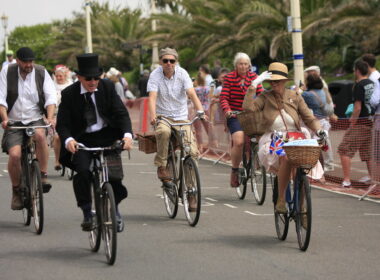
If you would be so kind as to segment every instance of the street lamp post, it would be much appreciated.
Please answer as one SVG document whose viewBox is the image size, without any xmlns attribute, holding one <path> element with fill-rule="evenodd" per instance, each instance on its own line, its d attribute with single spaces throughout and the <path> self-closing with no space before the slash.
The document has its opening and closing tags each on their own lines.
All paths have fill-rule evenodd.
<svg viewBox="0 0 380 280">
<path fill-rule="evenodd" d="M 86 32 L 87 44 L 86 51 L 87 53 L 91 53 L 93 52 L 92 45 L 92 41 L 91 24 L 90 14 L 91 8 L 90 10 L 91 0 L 87 0 L 85 4 L 86 20 Z"/>
<path fill-rule="evenodd" d="M 294 81 L 297 86 L 299 83 L 304 81 L 304 67 L 303 58 L 304 60 L 302 41 L 301 16 L 300 9 L 300 0 L 290 0 L 291 7 L 292 29 L 293 58 L 294 62 Z"/>
<path fill-rule="evenodd" d="M 152 45 L 152 61 L 151 70 L 153 70 L 159 66 L 158 46 L 158 45 L 157 41 L 154 41 Z M 151 0 L 151 12 L 152 14 L 156 13 L 156 9 L 155 0 Z M 152 29 L 153 33 L 156 32 L 156 20 L 152 20 Z"/>
<path fill-rule="evenodd" d="M 8 36 L 7 32 L 8 20 L 8 15 L 7 17 L 4 13 L 1 18 L 3 29 L 4 27 L 4 44 L 5 54 L 5 58 L 6 60 L 6 55 L 8 51 Z"/>
</svg>

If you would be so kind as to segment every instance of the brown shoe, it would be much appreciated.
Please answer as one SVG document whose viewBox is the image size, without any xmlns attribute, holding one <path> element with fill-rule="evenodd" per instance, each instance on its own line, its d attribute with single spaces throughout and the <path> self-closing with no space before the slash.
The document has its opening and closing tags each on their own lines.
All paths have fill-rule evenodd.
<svg viewBox="0 0 380 280">
<path fill-rule="evenodd" d="M 41 181 L 43 189 L 43 193 L 48 193 L 50 190 L 52 186 L 48 181 L 47 176 L 48 178 L 47 173 L 41 172 Z"/>
<path fill-rule="evenodd" d="M 12 193 L 11 209 L 14 210 L 21 210 L 23 209 L 23 205 L 20 194 L 20 188 L 18 187 L 12 187 L 13 195 Z"/>
<path fill-rule="evenodd" d="M 196 212 L 197 208 L 197 202 L 196 198 L 192 195 L 189 195 L 188 197 L 189 209 L 188 207 L 189 211 L 190 212 Z"/>
<path fill-rule="evenodd" d="M 288 210 L 287 209 L 285 202 L 286 201 L 280 200 L 278 200 L 276 204 L 276 205 L 275 209 L 277 213 L 282 214 L 286 214 Z"/>
<path fill-rule="evenodd" d="M 239 182 L 239 170 L 231 170 L 230 184 L 232 188 L 236 188 L 239 187 L 240 183 Z"/>
<path fill-rule="evenodd" d="M 170 181 L 171 179 L 169 172 L 165 166 L 162 166 L 158 167 L 157 171 L 157 175 L 160 180 L 165 181 Z"/>
</svg>

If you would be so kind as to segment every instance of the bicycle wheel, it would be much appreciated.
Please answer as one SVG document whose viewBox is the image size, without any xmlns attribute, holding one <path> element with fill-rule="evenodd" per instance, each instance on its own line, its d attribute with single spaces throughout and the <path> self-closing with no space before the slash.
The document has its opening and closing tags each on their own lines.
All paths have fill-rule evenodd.
<svg viewBox="0 0 380 280">
<path fill-rule="evenodd" d="M 24 223 L 25 226 L 29 226 L 31 222 L 32 212 L 30 195 L 30 191 L 29 188 L 24 185 L 21 190 L 21 200 L 22 198 L 24 208 L 22 210 L 23 219 Z"/>
<path fill-rule="evenodd" d="M 61 167 L 62 167 L 60 171 L 60 176 L 64 177 L 63 176 L 65 175 L 66 167 L 62 165 Z"/>
<path fill-rule="evenodd" d="M 273 196 L 274 210 L 275 224 L 277 236 L 279 240 L 285 240 L 287 236 L 288 232 L 289 222 L 289 218 L 288 214 L 281 214 L 279 213 L 275 210 L 275 206 L 277 202 L 279 190 L 278 192 L 278 180 L 277 175 L 274 179 L 273 186 Z"/>
<path fill-rule="evenodd" d="M 251 162 L 250 175 L 251 189 L 254 195 L 254 197 L 258 205 L 262 205 L 264 203 L 266 195 L 266 187 L 267 183 L 266 172 L 265 168 L 260 165 L 259 159 L 257 154 L 258 150 L 258 145 L 255 145 L 257 146 L 252 149 L 251 150 Z"/>
<path fill-rule="evenodd" d="M 188 221 L 189 225 L 194 227 L 198 222 L 200 216 L 201 208 L 201 189 L 200 178 L 198 168 L 196 163 L 194 159 L 189 156 L 184 160 L 183 167 L 182 189 L 184 209 L 186 217 Z"/>
<path fill-rule="evenodd" d="M 68 180 L 72 180 L 74 175 L 74 170 L 70 169 L 68 169 L 67 174 Z"/>
<path fill-rule="evenodd" d="M 250 156 L 247 152 L 246 144 L 244 144 L 243 149 L 243 153 L 242 157 L 243 167 L 239 169 L 239 185 L 236 189 L 236 191 L 238 198 L 242 200 L 245 198 L 246 194 L 247 187 L 247 183 L 250 173 L 250 164 L 251 166 L 250 160 Z"/>
<path fill-rule="evenodd" d="M 105 252 L 108 264 L 113 265 L 116 259 L 117 247 L 117 230 L 116 213 L 116 209 L 114 195 L 112 187 L 110 183 L 105 183 L 102 188 L 102 227 L 102 236 L 103 236 Z"/>
<path fill-rule="evenodd" d="M 312 213 L 311 194 L 310 185 L 308 179 L 305 174 L 302 174 L 302 171 L 298 168 L 296 180 L 298 184 L 298 192 L 296 196 L 296 214 L 295 218 L 296 226 L 297 237 L 300 250 L 305 251 L 307 250 L 310 241 L 312 221 Z"/>
<path fill-rule="evenodd" d="M 41 173 L 38 161 L 37 160 L 33 160 L 31 168 L 31 182 L 30 186 L 31 194 L 31 199 L 33 218 L 35 229 L 37 234 L 41 234 L 43 229 L 44 221 L 44 217 L 43 194 L 43 189 L 41 179 Z"/>
<path fill-rule="evenodd" d="M 97 176 L 95 176 L 91 186 L 92 208 L 91 210 L 93 215 L 96 220 L 96 224 L 95 228 L 91 231 L 89 233 L 89 239 L 90 247 L 93 252 L 97 252 L 99 250 L 101 239 L 101 221 L 100 212 L 101 214 L 100 205 L 100 196 L 99 191 L 100 189 L 99 184 L 99 180 Z"/>
<path fill-rule="evenodd" d="M 177 182 L 177 176 L 175 168 L 175 163 L 172 157 L 170 156 L 167 161 L 167 169 L 169 170 L 170 176 L 172 179 L 172 181 L 164 184 L 163 189 L 163 194 L 165 206 L 165 208 L 169 217 L 169 218 L 173 219 L 176 217 L 178 209 L 178 194 L 177 187 L 175 182 Z"/>
</svg>

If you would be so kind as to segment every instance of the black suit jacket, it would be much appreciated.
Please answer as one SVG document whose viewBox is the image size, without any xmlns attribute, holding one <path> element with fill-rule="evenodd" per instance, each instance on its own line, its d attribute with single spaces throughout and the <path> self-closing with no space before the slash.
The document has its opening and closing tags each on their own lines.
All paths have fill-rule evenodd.
<svg viewBox="0 0 380 280">
<path fill-rule="evenodd" d="M 85 131 L 87 127 L 83 112 L 84 112 L 85 98 L 83 94 L 80 94 L 80 83 L 79 81 L 62 90 L 62 97 L 57 116 L 57 124 L 56 128 L 61 140 L 62 145 L 61 150 L 61 157 L 64 157 L 68 152 L 65 148 L 65 142 L 67 138 L 72 137 L 77 140 L 86 133 Z M 96 106 L 99 114 L 108 126 L 116 130 L 119 137 L 121 140 L 126 132 L 132 133 L 131 122 L 128 111 L 117 94 L 113 83 L 107 80 L 99 80 L 98 90 L 95 93 Z"/>
</svg>

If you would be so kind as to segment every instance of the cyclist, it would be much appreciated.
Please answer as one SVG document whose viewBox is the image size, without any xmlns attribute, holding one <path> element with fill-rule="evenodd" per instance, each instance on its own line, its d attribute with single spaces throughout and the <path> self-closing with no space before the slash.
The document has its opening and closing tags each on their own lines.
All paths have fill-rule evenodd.
<svg viewBox="0 0 380 280">
<path fill-rule="evenodd" d="M 294 91 L 285 88 L 285 84 L 289 81 L 288 74 L 288 69 L 286 65 L 278 62 L 270 63 L 268 71 L 261 74 L 270 76 L 264 79 L 269 81 L 272 89 L 254 99 L 256 90 L 256 85 L 252 85 L 249 89 L 244 99 L 243 109 L 247 111 L 266 111 L 263 115 L 263 127 L 265 127 L 267 132 L 260 138 L 258 155 L 261 162 L 269 172 L 277 173 L 279 182 L 279 198 L 276 205 L 276 211 L 283 214 L 287 212 L 285 201 L 285 191 L 289 181 L 291 172 L 291 168 L 286 157 L 286 156 L 277 157 L 276 153 L 270 154 L 269 149 L 271 141 L 271 136 L 273 131 L 280 131 L 285 133 L 301 131 L 300 120 L 319 136 L 326 132 L 322 130 L 319 122 L 313 115 L 300 94 Z M 306 134 L 308 130 L 304 129 L 302 132 Z"/>
<path fill-rule="evenodd" d="M 235 188 L 239 186 L 239 181 L 238 177 L 239 171 L 239 166 L 242 159 L 243 146 L 244 142 L 244 132 L 235 114 L 232 114 L 233 111 L 242 111 L 242 106 L 243 100 L 248 88 L 251 84 L 254 81 L 258 78 L 257 74 L 250 71 L 251 65 L 250 57 L 244 53 L 240 52 L 235 55 L 234 64 L 235 69 L 224 77 L 224 81 L 222 91 L 220 95 L 220 104 L 227 120 L 227 125 L 231 134 L 232 140 L 231 156 L 232 166 L 230 182 L 231 187 Z M 256 85 L 258 94 L 262 92 L 263 90 L 261 83 L 263 81 L 259 81 Z"/>
<path fill-rule="evenodd" d="M 132 146 L 132 131 L 130 118 L 127 110 L 115 90 L 113 83 L 109 81 L 101 79 L 102 70 L 98 65 L 98 54 L 84 54 L 77 56 L 78 68 L 77 75 L 79 80 L 62 91 L 62 97 L 58 112 L 57 121 L 57 131 L 62 142 L 60 160 L 62 164 L 76 171 L 76 174 L 73 179 L 73 185 L 78 207 L 82 209 L 84 217 L 82 224 L 81 224 L 83 231 L 91 231 L 94 227 L 94 221 L 91 209 L 92 204 L 91 197 L 91 177 L 90 168 L 91 156 L 90 152 L 76 149 L 78 142 L 90 147 L 108 146 L 113 144 L 117 139 L 124 139 L 124 149 L 130 150 Z M 116 206 L 128 195 L 126 187 L 122 185 L 121 180 L 110 180 L 115 196 Z M 117 231 L 122 231 L 124 227 L 124 223 L 117 206 L 116 212 L 117 218 Z"/>
<path fill-rule="evenodd" d="M 35 56 L 32 50 L 27 47 L 22 47 L 16 53 L 17 59 L 17 63 L 6 66 L 2 69 L 0 76 L 0 115 L 2 122 L 2 127 L 6 130 L 3 136 L 2 145 L 3 151 L 9 154 L 8 165 L 8 170 L 12 184 L 13 194 L 12 198 L 11 209 L 20 211 L 23 207 L 19 193 L 21 177 L 21 147 L 24 135 L 24 130 L 7 130 L 8 121 L 12 121 L 17 125 L 45 125 L 44 114 L 48 122 L 54 127 L 55 123 L 54 115 L 56 104 L 56 92 L 54 84 L 50 76 L 44 67 L 40 65 L 34 64 Z M 48 192 L 52 186 L 47 182 L 47 172 L 49 151 L 47 141 L 45 128 L 36 129 L 34 137 L 36 144 L 36 154 L 40 165 L 43 188 L 43 192 Z"/>
<path fill-rule="evenodd" d="M 194 89 L 192 81 L 187 71 L 178 65 L 178 54 L 175 49 L 165 48 L 160 50 L 159 56 L 160 62 L 160 66 L 153 71 L 150 76 L 148 81 L 147 90 L 149 93 L 149 111 L 152 125 L 156 124 L 157 114 L 166 117 L 172 122 L 183 122 L 188 119 L 188 111 L 187 102 L 188 98 L 192 101 L 198 114 L 204 114 L 202 105 Z M 158 167 L 157 172 L 158 178 L 164 182 L 170 180 L 170 174 L 166 167 L 168 154 L 168 144 L 170 140 L 171 129 L 165 122 L 160 122 L 155 129 L 157 144 L 157 153 L 154 160 L 154 164 Z M 190 127 L 188 126 L 184 128 L 186 132 L 184 141 L 191 143 L 191 149 L 190 153 L 192 157 L 197 158 L 199 153 L 195 139 Z M 190 200 L 190 210 L 195 211 L 195 201 Z"/>
</svg>

